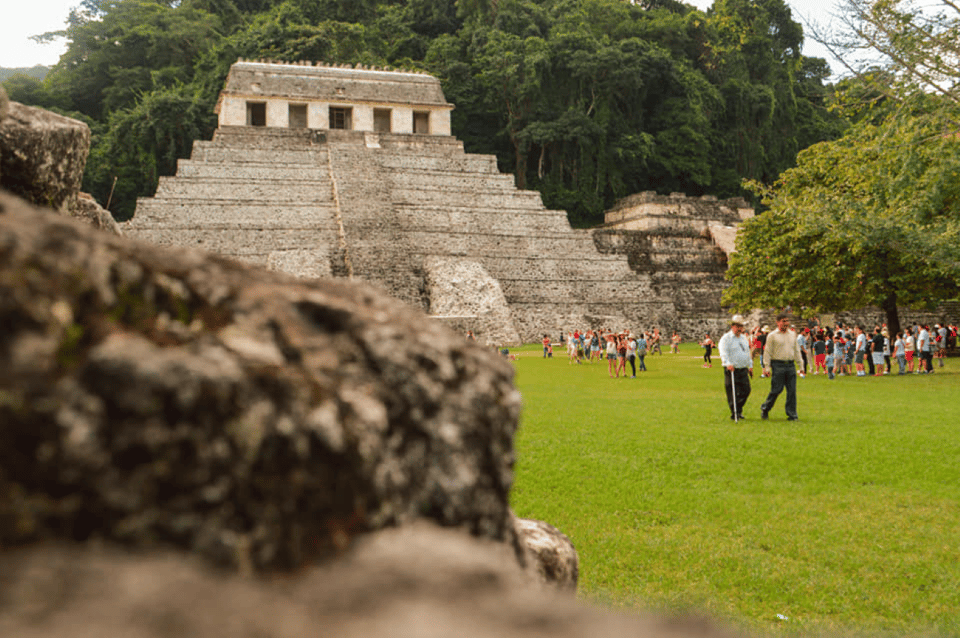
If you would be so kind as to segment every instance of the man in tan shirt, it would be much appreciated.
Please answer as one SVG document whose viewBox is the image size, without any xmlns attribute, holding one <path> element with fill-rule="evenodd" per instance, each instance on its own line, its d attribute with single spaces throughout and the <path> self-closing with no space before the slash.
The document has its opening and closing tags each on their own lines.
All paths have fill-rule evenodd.
<svg viewBox="0 0 960 638">
<path fill-rule="evenodd" d="M 795 331 L 791 329 L 789 316 L 781 313 L 777 318 L 777 330 L 768 334 L 763 357 L 763 366 L 765 373 L 771 376 L 771 388 L 769 394 L 761 406 L 761 418 L 766 419 L 781 392 L 786 388 L 787 394 L 785 409 L 788 421 L 798 420 L 796 393 L 797 366 L 802 366 L 803 362 Z"/>
</svg>

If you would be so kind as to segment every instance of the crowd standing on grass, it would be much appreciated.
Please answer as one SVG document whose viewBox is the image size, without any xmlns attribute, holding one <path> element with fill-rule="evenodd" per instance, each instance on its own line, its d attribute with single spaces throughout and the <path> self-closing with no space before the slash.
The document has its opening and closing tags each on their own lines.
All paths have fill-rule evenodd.
<svg viewBox="0 0 960 638">
<path fill-rule="evenodd" d="M 891 336 L 884 324 L 846 326 L 839 322 L 833 327 L 822 327 L 817 323 L 805 328 L 792 329 L 788 313 L 781 313 L 777 318 L 777 327 L 772 332 L 768 326 L 758 326 L 747 332 L 742 315 L 734 315 L 729 329 L 716 344 L 708 332 L 698 343 L 703 349 L 703 367 L 711 369 L 713 350 L 717 349 L 724 372 L 725 391 L 731 419 L 738 421 L 744 418 L 743 409 L 750 394 L 755 359 L 760 356 L 761 378 L 771 378 L 770 392 L 760 407 L 761 419 L 767 419 L 780 394 L 786 389 L 785 411 L 788 420 L 798 420 L 796 388 L 797 377 L 804 378 L 807 374 L 824 375 L 832 380 L 839 376 L 882 376 L 892 374 L 892 366 L 896 363 L 898 375 L 934 373 L 936 367 L 943 367 L 947 350 L 956 348 L 958 328 L 956 324 L 914 324 Z M 597 330 L 575 330 L 561 335 L 570 366 L 606 361 L 610 378 L 637 378 L 638 373 L 647 371 L 647 355 L 662 354 L 660 330 L 655 328 L 634 333 L 628 330 L 617 332 L 605 328 Z M 543 334 L 543 358 L 552 358 L 554 343 L 548 334 Z M 670 354 L 678 354 L 682 337 L 674 330 L 670 339 Z M 503 356 L 514 359 L 507 349 L 498 349 Z M 470 331 L 466 338 L 476 340 Z"/>
<path fill-rule="evenodd" d="M 934 361 L 943 368 L 947 351 L 956 348 L 958 327 L 954 324 L 915 324 L 891 336 L 885 324 L 844 326 L 841 322 L 832 327 L 815 326 L 797 331 L 797 339 L 801 352 L 801 362 L 798 367 L 801 379 L 809 373 L 826 375 L 830 380 L 840 376 L 881 376 L 892 374 L 893 364 L 897 366 L 897 374 L 928 374 L 934 371 Z M 769 326 L 757 327 L 751 331 L 751 358 L 764 355 Z M 761 377 L 769 374 L 764 370 Z"/>
<path fill-rule="evenodd" d="M 647 354 L 663 354 L 659 344 L 660 340 L 659 329 L 655 328 L 635 334 L 630 331 L 614 332 L 608 329 L 592 330 L 575 330 L 562 334 L 562 341 L 566 349 L 569 365 L 581 365 L 606 360 L 609 375 L 614 378 L 628 378 L 627 365 L 630 369 L 629 378 L 636 378 L 637 372 L 647 372 L 646 360 Z M 553 343 L 549 335 L 545 333 L 542 338 L 543 358 L 553 358 Z M 674 333 L 673 345 L 679 345 L 680 337 Z"/>
</svg>

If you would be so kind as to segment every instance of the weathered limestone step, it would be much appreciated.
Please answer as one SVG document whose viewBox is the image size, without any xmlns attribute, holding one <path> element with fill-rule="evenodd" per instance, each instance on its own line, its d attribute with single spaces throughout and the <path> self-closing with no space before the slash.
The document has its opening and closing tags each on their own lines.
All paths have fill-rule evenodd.
<svg viewBox="0 0 960 638">
<path fill-rule="evenodd" d="M 320 232 L 313 228 L 295 230 L 291 229 L 252 229 L 242 233 L 226 233 L 218 229 L 199 227 L 197 228 L 145 228 L 136 230 L 136 239 L 164 245 L 190 246 L 222 255 L 226 257 L 256 263 L 265 263 L 270 254 L 277 251 L 303 249 L 316 249 L 325 245 L 332 250 L 336 245 L 336 233 Z"/>
<path fill-rule="evenodd" d="M 653 267 L 657 269 L 671 269 L 669 270 L 696 267 L 700 267 L 703 271 L 718 263 L 717 256 L 713 254 L 691 253 L 689 252 L 685 253 L 677 252 L 675 253 L 655 253 L 651 255 L 650 262 Z"/>
<path fill-rule="evenodd" d="M 172 199 L 176 198 L 224 201 L 224 195 L 228 195 L 236 201 L 253 201 L 301 203 L 308 202 L 329 202 L 332 198 L 332 194 L 330 182 L 317 181 L 305 182 L 294 180 L 272 181 L 259 181 L 219 179 L 167 178 L 161 176 L 156 193 L 157 197 Z"/>
<path fill-rule="evenodd" d="M 514 180 L 511 176 L 489 173 L 477 173 L 438 171 L 423 171 L 405 170 L 399 173 L 390 172 L 384 169 L 387 178 L 392 180 L 395 187 L 404 188 L 416 187 L 418 190 L 435 189 L 447 191 L 463 191 L 470 192 L 481 190 L 515 192 Z"/>
<path fill-rule="evenodd" d="M 241 149 L 234 146 L 227 146 L 213 142 L 194 142 L 190 159 L 199 162 L 208 162 L 214 164 L 285 164 L 309 166 L 327 166 L 327 150 L 325 146 L 307 147 L 291 149 L 251 148 Z"/>
<path fill-rule="evenodd" d="M 225 165 L 248 166 L 284 166 L 305 168 L 310 167 L 327 167 L 327 157 L 325 153 L 292 151 L 259 151 L 253 150 L 249 152 L 220 147 L 194 153 L 189 160 L 179 160 L 178 164 L 185 161 L 221 166 Z M 240 153 L 243 157 L 236 157 Z"/>
<path fill-rule="evenodd" d="M 251 163 L 273 164 L 278 163 L 300 165 L 326 165 L 327 159 L 327 151 L 326 146 L 319 146 L 288 149 L 258 148 L 254 147 L 244 148 L 239 153 L 237 147 L 220 144 L 213 142 L 194 142 L 191 160 L 215 163 L 236 163 L 240 164 Z"/>
<path fill-rule="evenodd" d="M 608 303 L 627 304 L 636 304 L 655 297 L 653 290 L 648 288 L 639 288 L 634 281 L 607 282 L 601 281 L 580 283 L 576 282 L 542 281 L 538 283 L 532 280 L 502 280 L 498 278 L 507 301 L 511 304 L 528 303 L 573 303 L 577 302 L 590 304 L 592 309 L 598 304 Z"/>
<path fill-rule="evenodd" d="M 430 171 L 465 172 L 483 174 L 499 174 L 495 156 L 489 155 L 473 155 L 465 154 L 454 157 L 445 156 L 443 157 L 423 155 L 415 155 L 408 153 L 378 153 L 378 159 L 384 168 L 396 171 Z"/>
<path fill-rule="evenodd" d="M 161 198 L 138 199 L 137 214 L 134 219 L 135 226 L 143 228 L 160 225 L 174 227 L 183 224 L 226 230 L 247 227 L 255 228 L 259 227 L 268 228 L 284 227 L 297 228 L 336 228 L 335 213 L 332 203 L 279 205 L 275 203 L 267 203 L 225 200 L 186 201 L 177 199 L 169 200 Z"/>
<path fill-rule="evenodd" d="M 381 134 L 372 136 L 360 134 L 364 142 L 375 139 L 380 145 L 378 152 L 397 152 L 413 154 L 438 156 L 442 155 L 455 156 L 464 154 L 463 143 L 454 136 L 396 134 Z M 328 134 L 327 141 L 336 142 L 343 140 L 342 136 L 334 134 Z M 338 134 L 343 132 L 337 131 Z"/>
<path fill-rule="evenodd" d="M 437 206 L 445 204 L 462 207 L 467 206 L 472 202 L 483 202 L 486 207 L 519 207 L 525 205 L 543 207 L 539 193 L 527 191 L 487 190 L 480 190 L 471 192 L 436 189 L 418 189 L 410 187 L 404 187 L 395 190 L 393 194 L 393 202 L 398 205 L 423 203 Z"/>
<path fill-rule="evenodd" d="M 534 209 L 480 209 L 470 210 L 462 207 L 458 209 L 405 205 L 397 207 L 399 215 L 406 223 L 417 226 L 425 232 L 442 232 L 515 231 L 522 230 L 534 235 L 570 232 L 565 218 Z"/>
<path fill-rule="evenodd" d="M 301 149 L 319 145 L 322 139 L 322 134 L 306 129 L 285 129 L 270 127 L 235 127 L 227 126 L 218 128 L 214 133 L 213 142 L 225 146 L 245 148 Z"/>
<path fill-rule="evenodd" d="M 406 245 L 405 251 L 420 254 L 434 254 L 443 256 L 472 255 L 493 259 L 525 259 L 550 263 L 552 259 L 601 263 L 624 268 L 626 272 L 630 271 L 627 260 L 618 255 L 605 255 L 592 250 L 591 244 L 576 236 L 549 234 L 529 234 L 523 235 L 499 233 L 454 232 L 446 230 L 431 232 L 420 229 L 396 228 L 377 216 L 368 218 L 345 220 L 344 225 L 352 242 L 370 241 L 372 245 L 382 245 L 383 233 L 389 233 L 392 243 Z M 429 246 L 429 253 L 423 250 Z"/>
<path fill-rule="evenodd" d="M 480 250 L 470 253 L 467 258 L 462 251 L 450 250 L 445 246 L 439 246 L 434 250 L 427 252 L 421 247 L 410 255 L 413 262 L 418 263 L 429 257 L 436 256 L 448 258 L 466 258 L 483 263 L 491 272 L 495 271 L 507 278 L 518 279 L 569 278 L 584 278 L 592 281 L 599 279 L 624 279 L 637 280 L 636 276 L 622 260 L 611 260 L 592 257 L 588 254 L 583 255 L 571 254 L 567 256 L 545 255 L 543 259 L 535 259 L 518 252 L 488 252 Z"/>
<path fill-rule="evenodd" d="M 545 232 L 570 234 L 570 228 L 564 213 L 530 206 L 526 207 L 505 207 L 499 208 L 425 205 L 421 204 L 405 204 L 395 206 L 402 218 L 428 229 L 448 228 L 454 230 L 475 232 L 508 229 L 513 233 L 531 232 L 535 234 Z"/>
<path fill-rule="evenodd" d="M 224 180 L 288 181 L 305 182 L 321 182 L 330 183 L 328 171 L 325 166 L 318 166 L 287 164 L 279 164 L 241 163 L 233 164 L 198 162 L 190 160 L 181 160 L 178 164 L 177 177 L 181 179 L 188 178 Z"/>
<path fill-rule="evenodd" d="M 454 232 L 444 229 L 433 231 L 417 228 L 394 231 L 415 246 L 435 246 L 439 253 L 460 251 L 464 245 L 472 248 L 470 252 L 500 248 L 505 253 L 523 258 L 540 259 L 540 255 L 547 260 L 559 254 L 567 258 L 577 258 L 581 256 L 597 261 L 628 264 L 621 255 L 598 253 L 592 249 L 591 244 L 576 236 L 547 233 L 534 233 L 516 234 L 513 227 L 501 232 L 481 232 L 465 229 Z"/>
</svg>

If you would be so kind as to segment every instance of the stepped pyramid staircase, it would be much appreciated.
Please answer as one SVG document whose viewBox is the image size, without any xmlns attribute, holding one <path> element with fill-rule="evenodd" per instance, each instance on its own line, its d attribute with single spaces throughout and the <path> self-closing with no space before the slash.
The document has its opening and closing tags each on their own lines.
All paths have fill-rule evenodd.
<svg viewBox="0 0 960 638">
<path fill-rule="evenodd" d="M 489 342 L 539 341 L 541 335 L 584 326 L 639 329 L 669 323 L 676 315 L 674 304 L 654 291 L 650 276 L 632 270 L 625 255 L 598 251 L 591 231 L 572 230 L 563 211 L 546 210 L 537 192 L 516 190 L 512 176 L 498 173 L 494 156 L 467 154 L 454 137 L 239 127 L 221 127 L 211 142 L 195 142 L 191 160 L 180 160 L 177 176 L 161 178 L 155 197 L 139 200 L 135 217 L 127 225 L 127 234 L 161 244 L 190 245 L 300 276 L 352 277 L 381 285 L 394 296 L 436 315 L 459 317 Z"/>
</svg>

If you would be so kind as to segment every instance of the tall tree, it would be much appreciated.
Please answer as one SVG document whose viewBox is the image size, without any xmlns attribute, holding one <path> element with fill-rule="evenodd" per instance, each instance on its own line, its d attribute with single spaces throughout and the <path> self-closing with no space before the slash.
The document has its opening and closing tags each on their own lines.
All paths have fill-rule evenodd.
<svg viewBox="0 0 960 638">
<path fill-rule="evenodd" d="M 924 304 L 956 295 L 960 287 L 960 142 L 946 121 L 916 116 L 938 111 L 938 101 L 922 96 L 913 104 L 915 113 L 897 112 L 878 125 L 864 120 L 841 139 L 812 146 L 799 154 L 798 166 L 785 172 L 773 187 L 752 184 L 770 210 L 743 223 L 726 277 L 733 283 L 724 296 L 724 301 L 740 309 L 792 306 L 809 312 L 850 310 L 872 305 L 882 308 L 891 331 L 899 330 L 898 306 Z"/>
<path fill-rule="evenodd" d="M 147 93 L 133 106 L 112 112 L 108 121 L 97 134 L 98 139 L 91 152 L 84 178 L 84 188 L 105 204 L 110 201 L 109 211 L 119 220 L 129 219 L 134 213 L 136 197 L 155 192 L 159 176 L 175 174 L 178 158 L 188 157 L 194 140 L 208 138 L 215 127 L 215 118 L 212 114 L 212 103 L 186 84 Z"/>
<path fill-rule="evenodd" d="M 952 0 L 937 0 L 933 2 L 920 2 L 916 0 L 839 0 L 835 24 L 813 26 L 813 36 L 829 48 L 850 73 L 869 83 L 878 92 L 898 99 L 922 91 L 941 96 L 944 104 L 960 105 L 960 6 Z M 886 70 L 882 75 L 875 72 L 878 66 Z"/>
</svg>

